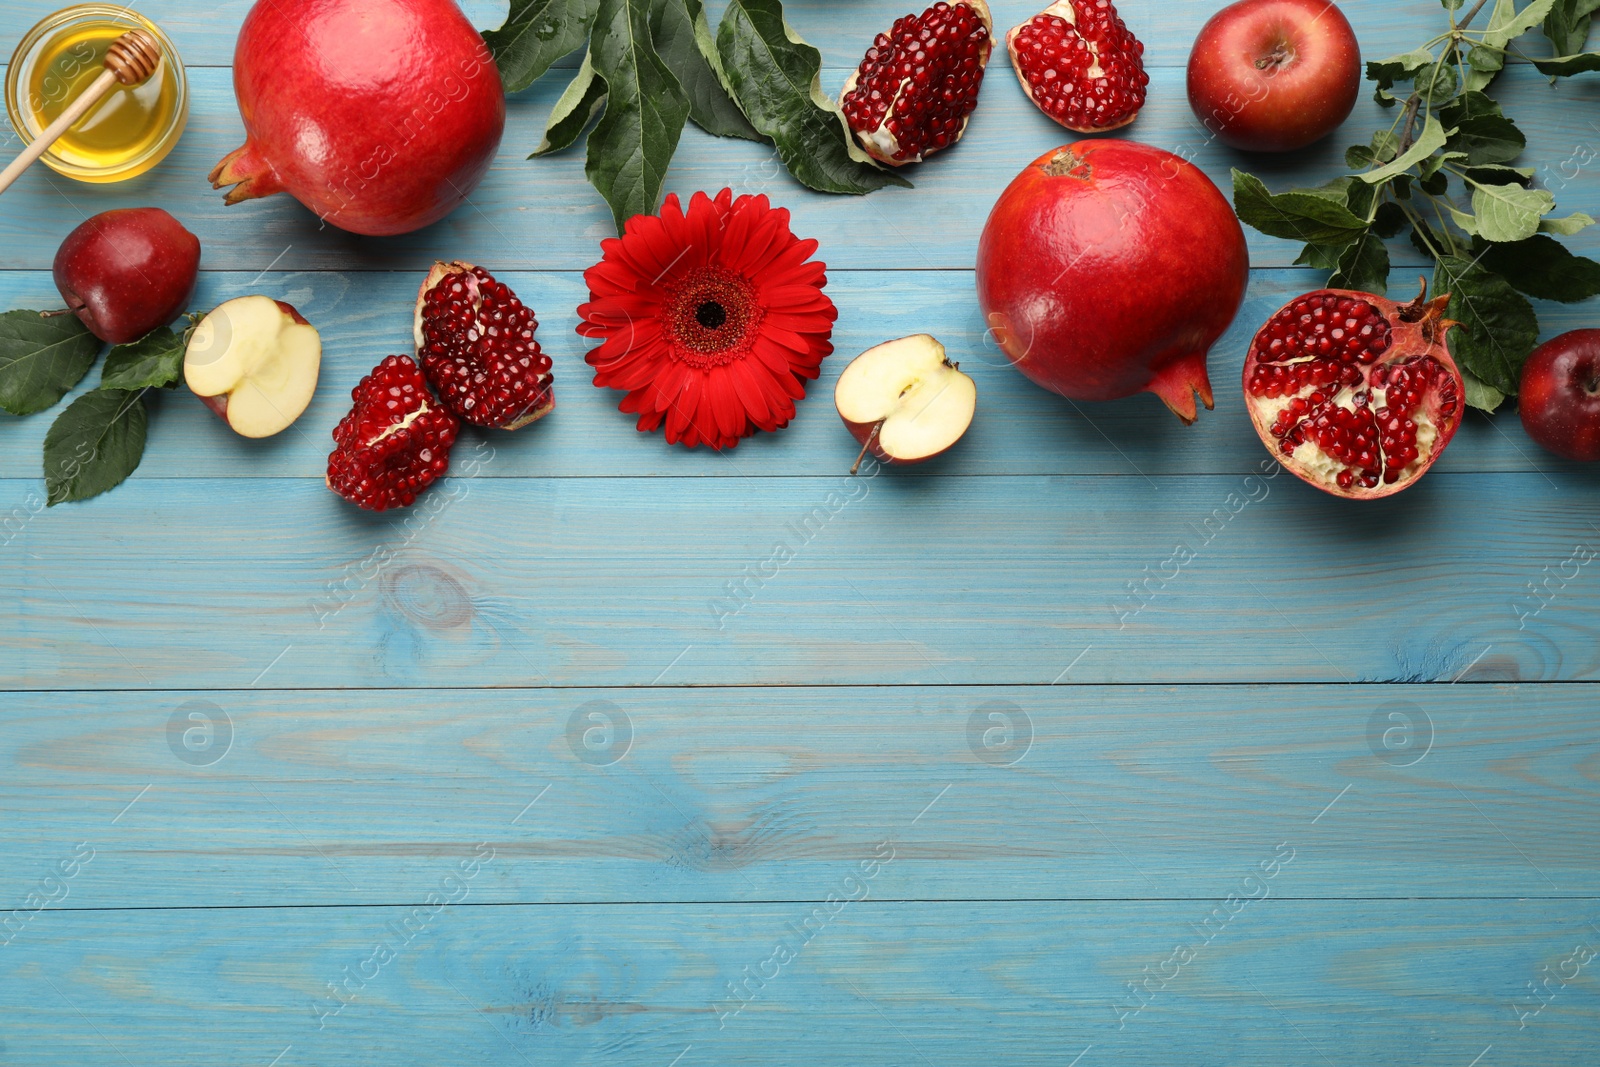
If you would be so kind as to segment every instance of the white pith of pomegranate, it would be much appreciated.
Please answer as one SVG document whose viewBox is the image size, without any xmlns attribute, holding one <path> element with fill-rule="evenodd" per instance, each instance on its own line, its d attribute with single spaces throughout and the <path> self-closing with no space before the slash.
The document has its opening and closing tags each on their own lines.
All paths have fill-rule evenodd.
<svg viewBox="0 0 1600 1067">
<path fill-rule="evenodd" d="M 1110 131 L 1132 123 L 1144 105 L 1149 80 L 1142 61 L 1144 46 L 1125 25 L 1111 0 L 1056 0 L 1039 13 L 1006 34 L 1006 44 L 1016 74 L 1026 96 L 1047 115 L 1070 130 L 1089 133 Z"/>
<path fill-rule="evenodd" d="M 1455 323 L 1442 318 L 1449 296 L 1426 300 L 1426 287 L 1417 300 L 1403 306 L 1372 294 L 1343 290 L 1320 290 L 1300 296 L 1273 315 L 1256 335 L 1244 364 L 1243 381 L 1246 405 L 1262 441 L 1295 476 L 1334 495 L 1360 500 L 1390 496 L 1415 482 L 1433 465 L 1460 427 L 1465 385 L 1447 346 L 1446 336 Z"/>
<path fill-rule="evenodd" d="M 985 0 L 962 0 L 954 4 L 940 1 L 919 15 L 909 14 L 897 20 L 888 33 L 879 34 L 841 92 L 840 107 L 858 141 L 871 157 L 893 166 L 922 161 L 926 156 L 956 143 L 965 131 L 976 102 L 993 44 L 992 19 Z"/>
</svg>

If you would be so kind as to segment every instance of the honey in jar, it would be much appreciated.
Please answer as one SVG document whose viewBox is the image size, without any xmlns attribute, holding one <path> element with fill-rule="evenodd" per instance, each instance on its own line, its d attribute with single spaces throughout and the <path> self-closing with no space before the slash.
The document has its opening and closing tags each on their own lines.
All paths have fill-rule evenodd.
<svg viewBox="0 0 1600 1067">
<path fill-rule="evenodd" d="M 60 173 L 90 182 L 116 182 L 142 174 L 161 160 L 175 144 L 186 120 L 187 102 L 182 67 L 165 36 L 155 31 L 163 57 L 152 76 L 136 86 L 114 85 L 107 94 L 57 140 L 42 160 Z M 35 27 L 19 47 L 7 77 L 8 105 L 14 125 L 30 139 L 68 108 L 103 72 L 106 53 L 116 39 L 137 25 L 154 31 L 155 27 L 126 9 L 93 4 L 60 11 Z"/>
</svg>

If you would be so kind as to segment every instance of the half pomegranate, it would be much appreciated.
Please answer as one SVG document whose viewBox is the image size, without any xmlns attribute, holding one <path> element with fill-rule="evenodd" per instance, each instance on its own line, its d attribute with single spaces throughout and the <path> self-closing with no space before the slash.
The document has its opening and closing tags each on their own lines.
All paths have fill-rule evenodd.
<svg viewBox="0 0 1600 1067">
<path fill-rule="evenodd" d="M 1070 130 L 1089 133 L 1118 129 L 1134 121 L 1144 104 L 1149 80 L 1142 61 L 1144 47 L 1122 21 L 1111 0 L 1056 0 L 1043 11 L 1007 32 L 1006 43 L 1015 71 L 1026 95 L 1047 115 Z"/>
<path fill-rule="evenodd" d="M 974 109 L 993 43 L 991 16 L 985 0 L 964 0 L 956 3 L 938 2 L 919 15 L 909 14 L 897 20 L 888 33 L 878 35 L 859 66 L 844 85 L 839 105 L 853 133 L 870 156 L 892 166 L 919 162 L 928 155 L 960 140 Z"/>
<path fill-rule="evenodd" d="M 1403 306 L 1369 293 L 1330 289 L 1306 293 L 1275 313 L 1255 336 L 1243 367 L 1245 402 L 1260 438 L 1286 468 L 1303 480 L 1334 495 L 1358 500 L 1390 496 L 1418 480 L 1445 450 L 1461 423 L 1465 387 L 1460 373 L 1448 350 L 1446 337 L 1455 322 L 1442 318 L 1449 296 L 1427 300 L 1426 282 L 1417 300 Z"/>
<path fill-rule="evenodd" d="M 534 337 L 538 324 L 532 310 L 524 305 L 509 288 L 480 267 L 460 261 L 435 263 L 421 286 L 415 307 L 414 336 L 418 358 L 428 379 L 452 413 L 470 423 L 513 431 L 548 414 L 554 407 L 550 358 L 544 354 Z"/>
<path fill-rule="evenodd" d="M 408 355 L 389 355 L 352 390 L 353 407 L 333 431 L 336 448 L 330 455 L 325 483 L 339 495 L 365 509 L 379 511 L 411 505 L 419 493 L 449 469 L 449 455 L 459 429 L 459 421 L 433 398 L 418 366 Z"/>
</svg>

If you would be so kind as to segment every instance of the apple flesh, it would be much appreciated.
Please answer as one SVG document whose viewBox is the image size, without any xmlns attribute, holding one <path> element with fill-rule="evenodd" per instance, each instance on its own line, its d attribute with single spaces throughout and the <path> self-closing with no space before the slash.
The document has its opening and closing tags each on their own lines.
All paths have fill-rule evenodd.
<svg viewBox="0 0 1600 1067">
<path fill-rule="evenodd" d="M 946 357 L 944 346 L 929 334 L 919 334 L 879 344 L 858 356 L 843 370 L 835 389 L 835 405 L 844 423 L 862 447 L 862 456 L 869 452 L 881 461 L 897 464 L 918 463 L 944 453 L 964 435 L 974 417 L 976 401 L 975 382 Z"/>
<path fill-rule="evenodd" d="M 1188 62 L 1187 83 L 1190 105 L 1204 126 L 1225 144 L 1250 152 L 1287 152 L 1302 148 L 1328 135 L 1349 117 L 1359 93 L 1362 73 L 1359 45 L 1347 18 L 1330 0 L 1241 0 L 1213 14 L 1196 39 Z"/>
<path fill-rule="evenodd" d="M 173 321 L 184 311 L 196 284 L 200 253 L 199 240 L 165 210 L 154 207 L 110 210 L 89 218 L 69 233 L 58 249 L 53 264 L 54 281 L 68 307 L 96 337 L 113 344 L 129 343 Z"/>
<path fill-rule="evenodd" d="M 255 439 L 271 436 L 290 426 L 306 409 L 315 391 L 320 368 L 321 346 L 319 333 L 291 305 L 263 296 L 244 296 L 222 303 L 198 323 L 186 344 L 184 369 L 186 385 L 239 435 Z"/>
<path fill-rule="evenodd" d="M 1523 367 L 1519 397 L 1519 413 L 1527 434 L 1540 446 L 1561 457 L 1582 462 L 1600 462 L 1600 328 L 1566 332 L 1534 350 Z"/>
</svg>

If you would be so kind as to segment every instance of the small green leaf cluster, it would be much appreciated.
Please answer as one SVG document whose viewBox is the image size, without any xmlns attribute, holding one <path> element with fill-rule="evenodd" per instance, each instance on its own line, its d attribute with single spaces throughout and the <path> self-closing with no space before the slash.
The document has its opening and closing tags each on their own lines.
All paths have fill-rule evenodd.
<svg viewBox="0 0 1600 1067">
<path fill-rule="evenodd" d="M 1329 271 L 1329 286 L 1384 294 L 1391 265 L 1386 241 L 1408 231 L 1412 244 L 1435 265 L 1431 287 L 1452 297 L 1446 315 L 1462 324 L 1450 344 L 1466 379 L 1468 404 L 1490 412 L 1517 392 L 1521 370 L 1540 333 L 1531 298 L 1573 303 L 1600 294 L 1600 263 L 1571 253 L 1555 237 L 1573 235 L 1596 221 L 1582 212 L 1557 218 L 1554 194 L 1533 184 L 1534 170 L 1513 165 L 1526 145 L 1524 135 L 1486 91 L 1511 55 L 1526 59 L 1514 43 L 1539 26 L 1561 55 L 1551 60 L 1529 60 L 1541 71 L 1558 76 L 1600 69 L 1600 53 L 1581 53 L 1600 0 L 1531 0 L 1519 10 L 1513 0 L 1480 0 L 1457 22 L 1464 0 L 1443 0 L 1450 28 L 1415 50 L 1366 65 L 1379 104 L 1398 111 L 1394 122 L 1345 154 L 1352 172 L 1320 187 L 1273 194 L 1254 175 L 1233 171 L 1235 207 L 1242 221 L 1268 235 L 1305 243 L 1297 263 Z M 1486 29 L 1470 30 L 1471 21 L 1491 3 Z"/>
<path fill-rule="evenodd" d="M 711 134 L 769 143 L 793 176 L 810 188 L 833 193 L 862 194 L 890 185 L 909 186 L 909 182 L 875 164 L 855 143 L 841 113 L 820 90 L 821 55 L 786 22 L 781 0 L 730 0 L 714 36 L 700 0 L 512 0 L 505 24 L 483 35 L 498 64 L 507 93 L 531 86 L 558 59 L 587 44 L 580 68 L 551 111 L 543 140 L 530 158 L 570 148 L 593 123 L 587 142 L 586 176 L 609 204 L 619 233 L 630 216 L 657 210 L 667 170 L 687 121 Z"/>
<path fill-rule="evenodd" d="M 111 347 L 104 362 L 99 386 L 75 399 L 56 417 L 44 441 L 43 460 L 48 505 L 86 499 L 120 484 L 140 465 L 147 435 L 146 391 L 151 388 L 174 388 L 182 377 L 185 336 L 163 326 L 134 342 Z M 73 314 L 15 310 L 0 315 L 0 408 L 14 415 L 27 415 L 53 407 L 84 378 L 98 357 L 103 344 Z"/>
</svg>

